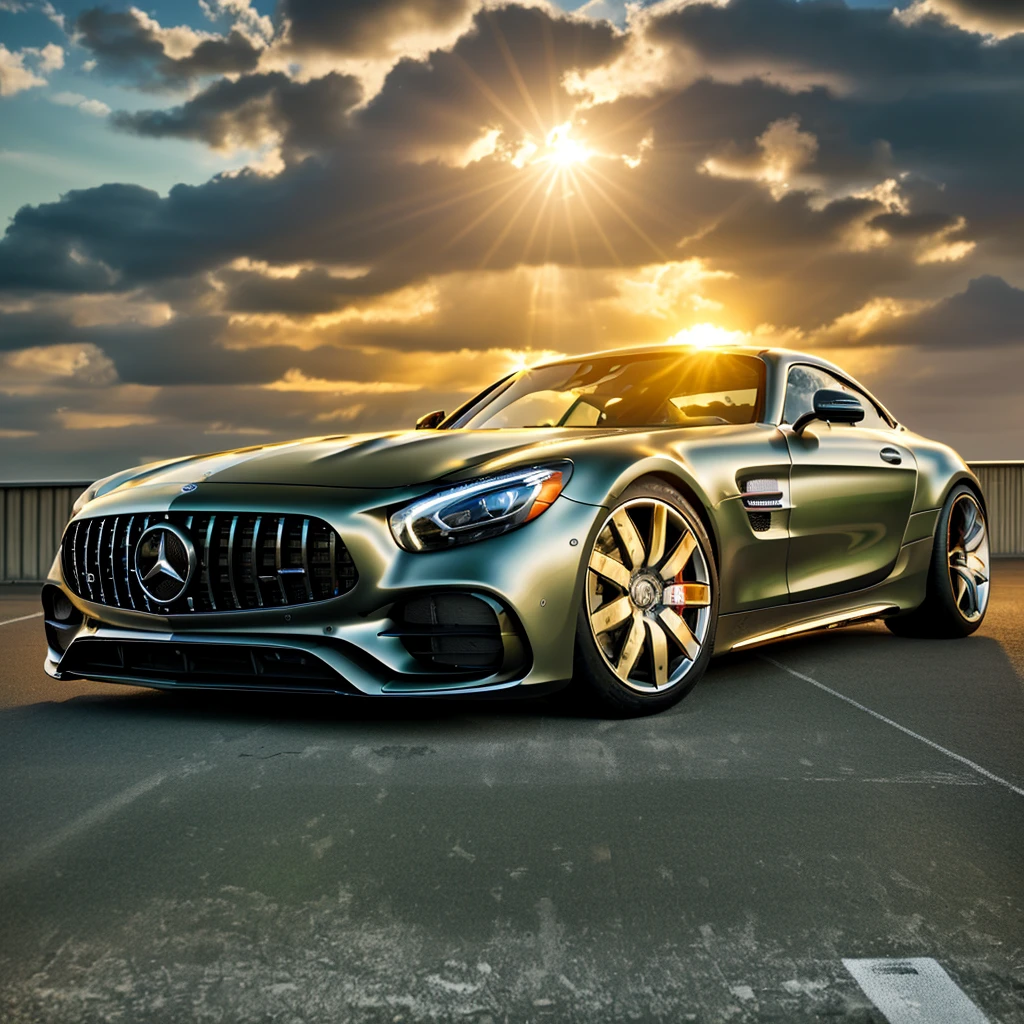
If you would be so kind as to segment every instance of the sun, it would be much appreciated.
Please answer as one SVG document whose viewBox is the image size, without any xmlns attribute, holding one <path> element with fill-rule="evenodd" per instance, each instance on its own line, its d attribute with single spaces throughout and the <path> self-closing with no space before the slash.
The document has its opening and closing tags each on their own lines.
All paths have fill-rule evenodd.
<svg viewBox="0 0 1024 1024">
<path fill-rule="evenodd" d="M 570 122 L 566 122 L 551 130 L 546 137 L 546 149 L 543 155 L 542 159 L 560 169 L 568 169 L 576 165 L 583 164 L 593 155 L 591 150 L 583 143 L 571 136 L 572 126 Z"/>
<path fill-rule="evenodd" d="M 680 344 L 691 345 L 697 348 L 719 347 L 723 345 L 738 344 L 747 341 L 747 335 L 742 331 L 732 331 L 711 323 L 701 323 L 681 330 L 667 340 L 666 344 Z"/>
</svg>

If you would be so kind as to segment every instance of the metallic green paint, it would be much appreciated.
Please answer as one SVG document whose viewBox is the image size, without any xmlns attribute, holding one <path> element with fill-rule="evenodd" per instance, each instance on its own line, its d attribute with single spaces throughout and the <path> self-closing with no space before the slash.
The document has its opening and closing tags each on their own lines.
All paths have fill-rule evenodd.
<svg viewBox="0 0 1024 1024">
<path fill-rule="evenodd" d="M 649 475 L 664 479 L 682 492 L 707 525 L 721 584 L 716 654 L 768 633 L 868 609 L 911 610 L 923 601 L 937 513 L 950 487 L 963 480 L 981 495 L 977 480 L 954 451 L 900 427 L 878 430 L 813 422 L 799 438 L 781 422 L 787 368 L 796 361 L 820 365 L 864 391 L 847 374 L 823 361 L 797 353 L 728 348 L 763 358 L 767 372 L 763 422 L 745 425 L 627 429 L 426 430 L 314 438 L 153 464 L 107 478 L 77 518 L 119 514 L 225 511 L 313 515 L 331 524 L 348 548 L 359 573 L 356 585 L 342 596 L 302 605 L 169 616 L 97 604 L 77 596 L 64 579 L 59 557 L 48 575 L 86 618 L 72 642 L 101 637 L 271 645 L 310 652 L 364 694 L 536 692 L 571 677 L 577 614 L 583 600 L 588 553 L 610 507 L 630 484 Z M 405 503 L 460 481 L 563 459 L 572 461 L 573 473 L 561 496 L 534 521 L 502 536 L 447 550 L 414 554 L 399 549 L 388 527 L 388 514 Z M 389 631 L 394 608 L 412 596 L 437 592 L 475 593 L 497 606 L 508 655 L 498 669 L 468 680 L 425 669 Z M 759 479 L 776 481 L 783 500 L 760 530 L 743 504 L 744 484 Z M 49 649 L 45 670 L 60 679 L 62 652 Z M 895 447 L 902 457 L 898 467 L 878 458 L 881 447 Z M 167 680 L 133 676 L 131 680 L 161 687 Z"/>
</svg>

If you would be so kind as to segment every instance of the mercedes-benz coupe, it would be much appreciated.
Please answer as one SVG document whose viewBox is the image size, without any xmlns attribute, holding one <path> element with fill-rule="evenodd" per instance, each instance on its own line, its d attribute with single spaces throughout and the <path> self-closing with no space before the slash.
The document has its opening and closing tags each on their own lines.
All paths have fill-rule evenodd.
<svg viewBox="0 0 1024 1024">
<path fill-rule="evenodd" d="M 909 431 L 846 372 L 816 357 L 782 350 L 733 347 L 706 349 L 661 345 L 568 358 L 509 374 L 450 414 L 430 413 L 405 432 L 320 437 L 149 464 L 99 480 L 80 497 L 42 594 L 49 675 L 156 687 L 325 692 L 383 697 L 542 694 L 572 684 L 578 700 L 604 714 L 644 714 L 672 706 L 695 685 L 713 655 L 816 629 L 881 618 L 896 634 L 959 638 L 975 631 L 985 614 L 990 584 L 984 496 L 975 477 L 954 450 Z"/>
</svg>

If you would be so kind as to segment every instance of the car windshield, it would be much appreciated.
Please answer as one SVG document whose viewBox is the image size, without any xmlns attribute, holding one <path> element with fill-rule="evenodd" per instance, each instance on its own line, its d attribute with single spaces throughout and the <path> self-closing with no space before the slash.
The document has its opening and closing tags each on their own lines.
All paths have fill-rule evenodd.
<svg viewBox="0 0 1024 1024">
<path fill-rule="evenodd" d="M 652 353 L 628 357 L 619 355 L 552 364 L 520 372 L 486 393 L 448 426 L 456 428 L 503 429 L 543 427 L 591 428 L 729 425 L 755 422 L 762 406 L 764 363 L 757 357 L 718 352 Z"/>
</svg>

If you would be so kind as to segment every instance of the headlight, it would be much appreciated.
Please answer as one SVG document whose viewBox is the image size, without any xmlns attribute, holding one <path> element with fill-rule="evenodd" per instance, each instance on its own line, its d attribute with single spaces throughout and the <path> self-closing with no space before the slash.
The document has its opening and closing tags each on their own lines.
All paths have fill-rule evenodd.
<svg viewBox="0 0 1024 1024">
<path fill-rule="evenodd" d="M 72 516 L 76 515 L 90 502 L 95 498 L 99 487 L 103 480 L 94 483 L 79 495 L 75 501 L 72 508 Z"/>
<path fill-rule="evenodd" d="M 390 528 L 398 544 L 409 552 L 433 551 L 486 539 L 512 530 L 535 518 L 548 508 L 561 492 L 571 475 L 571 463 L 565 462 L 479 479 L 420 499 L 390 516 Z"/>
</svg>

